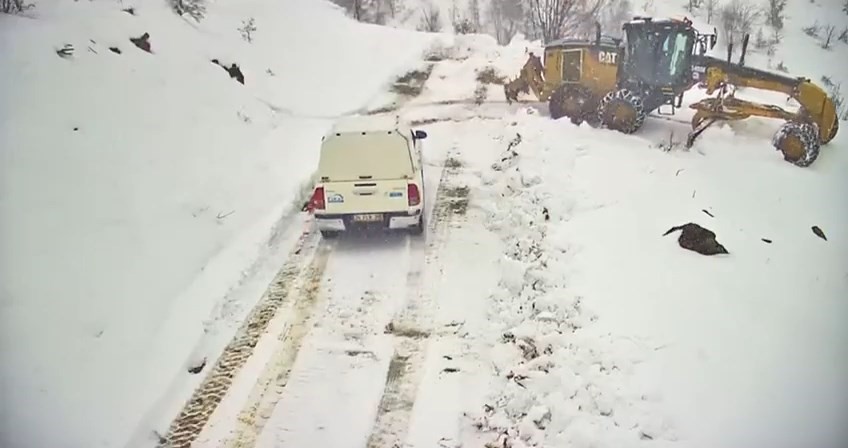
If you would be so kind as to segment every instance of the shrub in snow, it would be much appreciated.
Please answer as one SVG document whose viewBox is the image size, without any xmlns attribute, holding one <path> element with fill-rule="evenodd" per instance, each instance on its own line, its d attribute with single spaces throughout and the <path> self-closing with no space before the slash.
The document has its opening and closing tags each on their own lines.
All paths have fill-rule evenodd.
<svg viewBox="0 0 848 448">
<path fill-rule="evenodd" d="M 811 37 L 816 38 L 819 36 L 820 26 L 817 22 L 812 25 L 807 27 L 803 28 L 804 33 Z"/>
<path fill-rule="evenodd" d="M 488 96 L 488 89 L 485 84 L 479 83 L 474 92 L 474 103 L 478 105 L 482 105 L 486 100 Z"/>
<path fill-rule="evenodd" d="M 440 40 L 435 40 L 427 50 L 425 50 L 424 57 L 425 61 L 436 62 L 448 59 L 456 59 L 456 48 L 452 46 L 447 45 Z"/>
<path fill-rule="evenodd" d="M 205 15 L 206 11 L 205 0 L 168 0 L 173 10 L 180 16 L 187 15 L 199 22 Z"/>
<path fill-rule="evenodd" d="M 15 14 L 23 12 L 32 8 L 36 5 L 32 3 L 27 3 L 23 0 L 0 0 L 0 13 Z"/>
<path fill-rule="evenodd" d="M 825 49 L 830 49 L 831 45 L 831 42 L 835 32 L 835 26 L 830 25 L 825 28 L 825 35 L 824 39 L 821 44 L 821 47 Z"/>
<path fill-rule="evenodd" d="M 247 20 L 242 22 L 242 27 L 238 29 L 241 34 L 243 39 L 249 43 L 253 42 L 252 41 L 252 33 L 256 31 L 257 29 L 255 25 L 255 19 L 252 17 Z"/>
</svg>

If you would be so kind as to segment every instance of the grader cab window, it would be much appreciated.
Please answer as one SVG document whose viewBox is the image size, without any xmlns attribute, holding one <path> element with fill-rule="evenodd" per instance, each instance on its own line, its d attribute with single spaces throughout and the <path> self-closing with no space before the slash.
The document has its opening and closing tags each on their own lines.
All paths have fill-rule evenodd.
<svg viewBox="0 0 848 448">
<path fill-rule="evenodd" d="M 565 50 L 562 55 L 562 81 L 566 83 L 580 83 L 582 76 L 582 60 L 583 50 L 579 49 L 574 50 Z"/>
<path fill-rule="evenodd" d="M 629 75 L 635 79 L 656 86 L 672 86 L 687 82 L 686 72 L 691 62 L 692 47 L 694 43 L 693 35 L 690 31 L 671 28 L 647 27 L 640 28 L 635 27 L 628 30 L 627 41 L 628 63 Z"/>
</svg>

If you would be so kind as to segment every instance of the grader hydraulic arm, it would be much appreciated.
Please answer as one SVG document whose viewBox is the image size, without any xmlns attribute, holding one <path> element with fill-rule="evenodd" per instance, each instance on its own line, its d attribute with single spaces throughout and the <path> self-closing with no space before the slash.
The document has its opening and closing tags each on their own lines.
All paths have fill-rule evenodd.
<svg viewBox="0 0 848 448">
<path fill-rule="evenodd" d="M 718 95 L 695 103 L 689 106 L 697 111 L 692 121 L 693 130 L 686 145 L 691 145 L 695 138 L 716 120 L 739 120 L 754 116 L 782 119 L 788 121 L 775 136 L 774 145 L 783 152 L 786 160 L 801 166 L 807 166 L 815 160 L 820 145 L 830 142 L 838 132 L 838 119 L 835 104 L 823 89 L 804 78 L 793 78 L 726 61 L 709 56 L 697 56 L 695 66 L 701 75 L 699 80 L 710 95 L 718 91 Z M 735 97 L 734 91 L 737 87 L 758 89 L 785 94 L 799 103 L 800 107 L 797 112 L 788 111 L 780 107 L 743 100 Z"/>
<path fill-rule="evenodd" d="M 527 93 L 531 89 L 540 101 L 546 101 L 550 95 L 550 89 L 545 89 L 545 80 L 543 76 L 544 68 L 540 57 L 535 55 L 531 52 L 527 61 L 522 68 L 519 77 L 505 84 L 504 85 L 504 91 L 508 104 L 518 100 L 518 93 Z"/>
</svg>

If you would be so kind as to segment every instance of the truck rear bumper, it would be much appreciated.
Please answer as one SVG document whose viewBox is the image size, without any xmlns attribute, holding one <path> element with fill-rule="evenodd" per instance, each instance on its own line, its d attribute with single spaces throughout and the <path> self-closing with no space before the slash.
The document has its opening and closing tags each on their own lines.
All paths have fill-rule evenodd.
<svg viewBox="0 0 848 448">
<path fill-rule="evenodd" d="M 354 221 L 355 214 L 331 214 L 323 215 L 315 214 L 315 219 L 317 227 L 320 231 L 342 232 L 356 228 L 378 228 L 394 230 L 414 227 L 419 223 L 422 212 L 421 208 L 410 212 L 396 212 L 382 213 L 382 220 L 370 222 L 358 222 Z"/>
</svg>

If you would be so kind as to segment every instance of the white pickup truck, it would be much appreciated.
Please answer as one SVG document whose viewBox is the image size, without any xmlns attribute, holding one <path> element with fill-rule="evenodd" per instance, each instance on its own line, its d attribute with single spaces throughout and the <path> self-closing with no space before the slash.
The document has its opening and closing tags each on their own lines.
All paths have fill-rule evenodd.
<svg viewBox="0 0 848 448">
<path fill-rule="evenodd" d="M 316 185 L 308 207 L 314 215 L 317 226 L 324 237 L 331 237 L 356 227 L 376 227 L 386 229 L 408 229 L 414 234 L 421 235 L 425 227 L 424 212 L 425 208 L 422 157 L 422 140 L 428 137 L 425 131 L 415 130 L 395 117 L 358 116 L 341 119 L 322 139 Z"/>
</svg>

